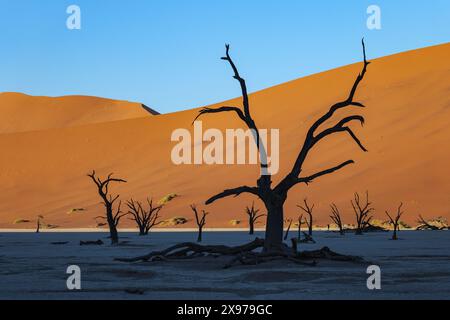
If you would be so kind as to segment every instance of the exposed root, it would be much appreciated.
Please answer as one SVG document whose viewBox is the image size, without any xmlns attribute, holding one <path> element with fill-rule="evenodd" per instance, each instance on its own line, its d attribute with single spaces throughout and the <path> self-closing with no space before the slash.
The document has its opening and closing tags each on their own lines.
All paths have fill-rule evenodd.
<svg viewBox="0 0 450 320">
<path fill-rule="evenodd" d="M 297 256 L 301 259 L 322 259 L 338 261 L 360 262 L 364 261 L 363 258 L 356 256 L 345 255 L 339 254 L 330 250 L 328 247 L 323 247 L 323 248 L 319 250 L 307 251 L 303 251 L 297 254 Z"/>
<path fill-rule="evenodd" d="M 115 261 L 126 262 L 148 261 L 153 260 L 154 257 L 163 257 L 168 260 L 173 259 L 179 259 L 194 258 L 201 254 L 237 255 L 246 252 L 250 252 L 264 246 L 264 240 L 257 238 L 255 240 L 245 245 L 234 247 L 230 247 L 222 245 L 214 246 L 209 245 L 203 246 L 196 243 L 181 243 L 173 246 L 165 250 L 152 252 L 146 255 L 132 258 L 116 258 Z"/>
<path fill-rule="evenodd" d="M 317 266 L 317 260 L 328 260 L 348 262 L 364 262 L 363 258 L 356 256 L 344 255 L 331 251 L 327 246 L 319 250 L 305 251 L 297 252 L 297 239 L 292 238 L 292 247 L 284 246 L 280 251 L 266 252 L 254 252 L 254 250 L 264 247 L 264 240 L 257 238 L 255 240 L 247 244 L 235 247 L 230 247 L 221 245 L 217 246 L 210 246 L 212 245 L 203 246 L 196 243 L 181 243 L 173 246 L 165 250 L 152 252 L 146 255 L 132 258 L 116 258 L 115 261 L 125 262 L 152 261 L 177 261 L 202 257 L 208 255 L 216 258 L 220 256 L 234 256 L 223 268 L 230 268 L 236 265 L 257 265 L 268 262 L 278 260 L 286 260 L 300 265 L 309 266 Z"/>
<path fill-rule="evenodd" d="M 302 244 L 309 243 L 316 243 L 316 242 L 308 233 L 304 232 L 303 231 L 304 238 L 299 241 L 299 243 L 304 243 Z"/>
<path fill-rule="evenodd" d="M 243 265 L 256 265 L 267 262 L 278 260 L 287 260 L 299 264 L 309 266 L 316 266 L 316 261 L 308 262 L 304 261 L 296 255 L 287 253 L 280 252 L 264 253 L 257 253 L 247 252 L 249 253 L 244 253 L 235 257 L 227 263 L 224 267 L 224 269 L 230 268 L 236 265 L 238 262 Z"/>
<path fill-rule="evenodd" d="M 102 245 L 104 244 L 102 240 L 99 240 L 95 241 L 80 241 L 80 246 L 85 246 L 98 245 Z"/>
</svg>

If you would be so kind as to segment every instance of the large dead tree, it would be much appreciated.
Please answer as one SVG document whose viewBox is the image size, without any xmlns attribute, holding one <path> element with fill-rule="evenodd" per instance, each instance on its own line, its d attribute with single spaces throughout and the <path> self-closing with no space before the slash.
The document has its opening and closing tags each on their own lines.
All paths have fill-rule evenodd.
<svg viewBox="0 0 450 320">
<path fill-rule="evenodd" d="M 374 217 L 369 214 L 375 209 L 371 207 L 371 202 L 369 202 L 369 194 L 367 190 L 366 194 L 366 198 L 364 202 L 363 201 L 358 193 L 355 193 L 354 200 L 351 200 L 351 204 L 355 213 L 356 219 L 356 234 L 361 235 L 366 227 L 370 226 L 370 222 L 372 219 Z"/>
<path fill-rule="evenodd" d="M 367 62 L 364 41 L 362 41 L 364 61 L 362 70 L 357 77 L 347 97 L 342 101 L 332 105 L 328 111 L 313 123 L 307 132 L 306 137 L 290 172 L 276 185 L 272 185 L 272 178 L 268 168 L 266 148 L 261 138 L 256 124 L 250 112 L 250 103 L 245 80 L 240 75 L 229 53 L 231 47 L 226 44 L 226 56 L 221 58 L 229 63 L 234 73 L 233 77 L 239 82 L 242 93 L 242 109 L 235 106 L 224 106 L 217 108 L 203 108 L 194 120 L 206 114 L 212 114 L 224 112 L 231 112 L 237 115 L 251 131 L 260 156 L 260 174 L 255 186 L 242 186 L 224 191 L 212 197 L 206 201 L 206 206 L 220 199 L 232 196 L 236 197 L 244 193 L 248 193 L 259 197 L 265 205 L 267 212 L 267 218 L 265 240 L 257 239 L 250 243 L 238 247 L 218 246 L 204 246 L 194 243 L 181 243 L 162 251 L 155 251 L 143 256 L 131 258 L 120 258 L 116 260 L 125 262 L 163 260 L 190 259 L 207 254 L 224 256 L 229 255 L 234 257 L 224 267 L 230 267 L 237 263 L 248 265 L 253 265 L 269 261 L 284 259 L 298 264 L 312 266 L 316 265 L 316 260 L 321 259 L 357 262 L 365 262 L 359 257 L 341 255 L 332 251 L 327 247 L 317 250 L 297 252 L 297 240 L 293 238 L 291 249 L 283 241 L 283 232 L 284 218 L 283 209 L 289 190 L 299 184 L 308 185 L 321 177 L 335 172 L 354 163 L 354 160 L 348 160 L 338 165 L 310 174 L 303 174 L 303 166 L 311 150 L 320 142 L 329 136 L 340 133 L 348 134 L 362 151 L 367 151 L 349 126 L 351 122 L 356 121 L 363 124 L 365 119 L 359 115 L 351 115 L 336 121 L 334 125 L 329 125 L 338 111 L 348 107 L 365 108 L 363 104 L 355 100 L 355 94 L 366 73 L 369 62 Z M 305 233 L 306 241 L 313 240 Z M 253 251 L 260 248 L 264 248 L 262 252 Z M 197 222 L 202 220 L 197 218 Z"/>
<path fill-rule="evenodd" d="M 139 229 L 139 235 L 143 236 L 148 235 L 150 230 L 154 227 L 162 223 L 162 221 L 158 221 L 159 217 L 160 219 L 159 213 L 163 206 L 155 206 L 152 199 L 147 198 L 147 208 L 144 208 L 144 205 L 140 202 L 132 199 L 126 202 L 129 209 L 128 214 L 131 215 L 130 221 L 131 220 L 135 221 Z"/>
<path fill-rule="evenodd" d="M 97 187 L 98 193 L 101 198 L 106 210 L 105 216 L 101 216 L 96 218 L 106 219 L 109 227 L 110 232 L 110 236 L 112 245 L 118 244 L 119 238 L 118 234 L 117 227 L 122 217 L 128 214 L 121 211 L 121 200 L 118 204 L 114 209 L 115 202 L 119 199 L 119 195 L 114 196 L 109 193 L 109 187 L 110 183 L 126 183 L 127 181 L 118 178 L 114 178 L 112 173 L 104 180 L 97 176 L 95 170 L 90 174 L 88 175 Z"/>
<path fill-rule="evenodd" d="M 297 205 L 297 208 L 298 207 L 304 211 L 306 213 L 307 213 L 309 219 L 306 219 L 305 221 L 308 227 L 308 234 L 311 238 L 312 237 L 313 229 L 313 215 L 314 203 L 311 207 L 308 203 L 307 199 L 304 199 L 304 206 L 300 205 Z"/>
<path fill-rule="evenodd" d="M 388 211 L 386 211 L 386 215 L 387 215 L 390 221 L 390 223 L 393 227 L 394 229 L 393 233 L 392 240 L 398 240 L 397 235 L 397 231 L 399 231 L 400 221 L 400 219 L 404 212 L 402 211 L 403 203 L 401 203 L 398 208 L 397 211 L 397 213 L 395 217 L 391 216 Z"/>
<path fill-rule="evenodd" d="M 191 208 L 195 215 L 197 227 L 198 227 L 198 237 L 197 242 L 202 242 L 202 237 L 203 229 L 206 224 L 206 217 L 209 213 L 204 210 L 202 210 L 201 217 L 196 206 L 197 205 L 191 205 Z"/>
<path fill-rule="evenodd" d="M 345 235 L 344 227 L 341 216 L 340 212 L 337 206 L 334 203 L 330 205 L 332 212 L 332 213 L 330 216 L 333 222 L 338 228 L 341 235 Z"/>
<path fill-rule="evenodd" d="M 258 219 L 259 219 L 266 215 L 264 214 L 257 214 L 261 211 L 259 209 L 255 209 L 254 204 L 254 202 L 253 202 L 251 207 L 246 206 L 246 212 L 248 216 L 249 228 L 249 234 L 252 235 L 254 234 L 255 224 L 257 223 Z"/>
<path fill-rule="evenodd" d="M 362 71 L 358 75 L 348 95 L 344 100 L 332 105 L 328 112 L 327 112 L 313 123 L 306 134 L 306 137 L 291 170 L 278 184 L 273 185 L 267 162 L 267 154 L 255 121 L 252 116 L 250 109 L 250 102 L 247 89 L 246 82 L 241 76 L 235 64 L 230 55 L 230 46 L 226 44 L 226 56 L 221 59 L 228 62 L 234 73 L 233 77 L 239 82 L 242 93 L 242 109 L 235 106 L 224 106 L 217 108 L 203 108 L 194 121 L 203 115 L 230 112 L 235 113 L 252 132 L 259 151 L 261 174 L 255 186 L 242 186 L 224 191 L 212 197 L 206 201 L 207 205 L 225 197 L 236 196 L 246 193 L 253 194 L 261 199 L 267 210 L 267 217 L 266 232 L 264 248 L 266 252 L 275 251 L 282 251 L 283 235 L 283 223 L 284 219 L 283 208 L 289 192 L 293 187 L 299 184 L 307 185 L 321 177 L 335 172 L 354 163 L 354 160 L 348 160 L 338 165 L 307 175 L 303 174 L 303 166 L 311 150 L 326 138 L 334 134 L 345 133 L 357 144 L 362 151 L 367 151 L 348 124 L 355 121 L 364 124 L 364 117 L 360 115 L 350 115 L 340 120 L 334 125 L 327 127 L 327 125 L 337 112 L 348 107 L 365 108 L 363 104 L 355 100 L 355 94 L 366 73 L 369 63 L 366 59 L 364 39 L 362 42 L 364 59 Z"/>
</svg>

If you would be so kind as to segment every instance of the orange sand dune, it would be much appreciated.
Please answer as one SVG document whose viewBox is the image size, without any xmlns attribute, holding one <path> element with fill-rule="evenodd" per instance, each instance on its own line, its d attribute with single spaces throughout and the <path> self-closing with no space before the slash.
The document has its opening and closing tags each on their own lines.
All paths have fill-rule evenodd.
<svg viewBox="0 0 450 320">
<path fill-rule="evenodd" d="M 366 116 L 366 126 L 362 128 L 356 124 L 352 126 L 370 152 L 362 153 L 346 134 L 335 135 L 317 147 L 310 155 L 304 168 L 305 174 L 328 168 L 350 159 L 356 160 L 356 164 L 318 180 L 309 186 L 300 185 L 291 191 L 285 210 L 287 216 L 296 218 L 299 212 L 295 205 L 307 197 L 316 204 L 316 217 L 319 224 L 329 224 L 329 203 L 335 202 L 344 214 L 344 223 L 353 223 L 350 200 L 354 192 L 369 190 L 377 218 L 385 219 L 384 210 L 394 210 L 402 200 L 405 204 L 405 220 L 413 224 L 418 215 L 450 217 L 450 111 L 450 43 L 438 46 L 403 53 L 374 60 L 357 94 L 357 100 L 369 107 L 365 109 L 353 108 L 339 114 L 343 116 L 352 112 Z M 0 205 L 0 227 L 25 227 L 11 224 L 16 219 L 34 219 L 37 214 L 44 214 L 48 223 L 66 227 L 88 227 L 96 225 L 93 218 L 103 212 L 96 191 L 86 175 L 92 169 L 103 175 L 112 172 L 128 180 L 127 184 L 111 187 L 125 199 L 131 197 L 144 200 L 147 195 L 158 199 L 172 192 L 181 195 L 161 211 L 165 218 L 183 216 L 193 219 L 188 204 L 195 203 L 200 204 L 210 196 L 227 188 L 254 184 L 259 172 L 257 166 L 174 166 L 170 157 L 173 144 L 170 140 L 172 131 L 177 128 L 188 128 L 199 110 L 190 110 L 173 114 L 33 132 L 15 133 L 0 135 L 0 179 L 2 186 Z M 345 98 L 361 67 L 360 63 L 289 82 L 251 95 L 252 112 L 260 128 L 280 128 L 281 170 L 273 179 L 276 184 L 290 168 L 304 139 L 307 129 L 317 117 L 327 111 L 330 105 Z M 208 207 L 208 227 L 231 227 L 229 220 L 237 219 L 245 221 L 244 209 L 254 198 L 246 196 L 221 200 Z M 209 115 L 203 119 L 205 128 L 239 128 L 242 124 L 232 113 Z M 66 214 L 72 208 L 87 208 L 83 213 Z M 225 104 L 239 104 L 239 100 L 231 100 Z M 124 220 L 123 227 L 130 227 L 130 222 Z"/>
<path fill-rule="evenodd" d="M 148 116 L 150 113 L 157 114 L 151 110 L 146 111 L 142 104 L 87 96 L 39 97 L 16 93 L 6 92 L 0 94 L 0 133 L 7 133 L 42 130 L 67 127 L 135 118 Z"/>
</svg>

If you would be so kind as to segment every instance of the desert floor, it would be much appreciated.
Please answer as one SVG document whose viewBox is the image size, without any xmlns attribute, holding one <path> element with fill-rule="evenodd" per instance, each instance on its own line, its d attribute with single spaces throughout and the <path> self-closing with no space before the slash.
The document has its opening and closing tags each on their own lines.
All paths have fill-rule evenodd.
<svg viewBox="0 0 450 320">
<path fill-rule="evenodd" d="M 193 261 L 140 263 L 130 264 L 112 261 L 114 257 L 126 257 L 144 254 L 152 250 L 161 249 L 176 243 L 195 240 L 196 234 L 191 232 L 155 233 L 142 238 L 133 233 L 122 233 L 122 244 L 116 247 L 108 246 L 107 233 L 0 233 L 0 299 L 246 299 L 450 299 L 450 231 L 428 232 L 405 231 L 400 233 L 401 241 L 389 240 L 391 233 L 374 233 L 357 236 L 350 234 L 343 236 L 328 232 L 315 232 L 316 245 L 302 245 L 302 249 L 312 249 L 327 246 L 340 253 L 363 256 L 369 263 L 319 262 L 316 268 L 281 262 L 272 262 L 256 266 L 239 266 L 225 270 L 221 268 L 229 258 L 204 257 Z M 236 245 L 251 241 L 255 238 L 243 232 L 208 232 L 204 234 L 204 243 Z M 366 286 L 366 269 L 371 263 L 381 266 L 382 289 L 370 292 Z M 66 268 L 70 265 L 78 265 L 81 269 L 81 291 L 69 291 L 66 287 Z M 106 242 L 103 246 L 79 246 L 79 240 L 99 240 Z M 62 246 L 51 243 L 62 241 L 70 241 Z M 130 293 L 130 289 L 138 289 L 143 294 Z"/>
</svg>

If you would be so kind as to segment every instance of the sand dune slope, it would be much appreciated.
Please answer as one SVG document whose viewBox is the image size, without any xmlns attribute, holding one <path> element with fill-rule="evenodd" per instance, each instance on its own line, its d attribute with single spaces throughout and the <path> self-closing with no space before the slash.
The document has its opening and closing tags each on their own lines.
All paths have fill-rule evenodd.
<svg viewBox="0 0 450 320">
<path fill-rule="evenodd" d="M 413 224 L 419 213 L 427 217 L 443 215 L 450 219 L 450 125 L 450 43 L 374 60 L 357 94 L 357 100 L 365 104 L 367 109 L 352 108 L 338 115 L 343 116 L 352 112 L 366 116 L 365 128 L 353 123 L 353 128 L 369 151 L 363 154 L 346 134 L 332 136 L 311 153 L 305 165 L 305 174 L 313 173 L 351 159 L 357 163 L 334 174 L 322 178 L 309 186 L 300 185 L 291 191 L 285 210 L 287 216 L 298 217 L 296 205 L 306 197 L 316 204 L 317 223 L 329 224 L 329 204 L 334 201 L 344 214 L 344 222 L 353 222 L 350 200 L 354 192 L 369 190 L 377 218 L 385 219 L 384 210 L 394 210 L 402 200 L 405 204 L 405 220 Z M 255 185 L 259 168 L 251 166 L 174 166 L 170 157 L 173 144 L 170 140 L 172 130 L 179 128 L 190 128 L 198 109 L 173 114 L 64 128 L 0 135 L 0 179 L 2 186 L 0 205 L 0 227 L 16 227 L 11 222 L 18 218 L 33 219 L 38 214 L 44 214 L 48 222 L 63 227 L 87 227 L 95 225 L 93 218 L 103 211 L 95 189 L 85 174 L 94 168 L 103 175 L 112 172 L 128 180 L 127 184 L 111 188 L 125 199 L 131 196 L 142 200 L 147 196 L 159 198 L 169 193 L 181 195 L 162 211 L 165 217 L 184 216 L 193 219 L 188 207 L 190 203 L 200 203 L 210 196 L 227 188 L 243 185 Z M 273 179 L 275 184 L 288 172 L 304 139 L 307 128 L 334 103 L 345 98 L 362 64 L 356 64 L 297 80 L 256 93 L 251 96 L 252 110 L 260 128 L 280 128 L 281 170 Z M 234 219 L 245 220 L 244 208 L 254 199 L 250 195 L 222 200 L 208 207 L 208 227 L 231 227 L 229 221 Z M 203 118 L 205 128 L 238 128 L 242 124 L 231 114 L 215 114 Z M 85 212 L 78 214 L 66 214 L 72 208 L 87 208 Z M 238 99 L 225 104 L 240 104 Z"/>
<path fill-rule="evenodd" d="M 148 111 L 139 103 L 137 103 L 85 96 L 46 97 L 41 97 L 31 96 L 19 93 L 4 92 L 6 93 L 0 93 L 0 133 L 8 133 L 41 130 L 59 128 L 81 125 L 144 117 L 152 113 L 153 109 Z"/>
</svg>

